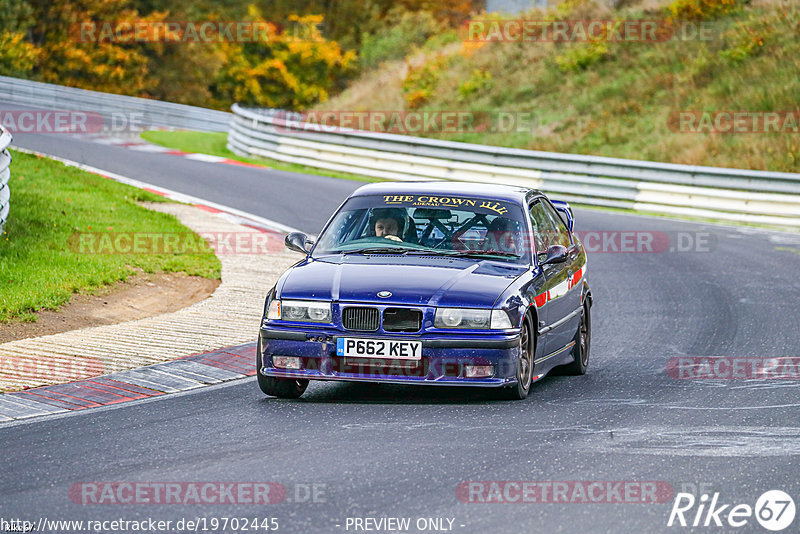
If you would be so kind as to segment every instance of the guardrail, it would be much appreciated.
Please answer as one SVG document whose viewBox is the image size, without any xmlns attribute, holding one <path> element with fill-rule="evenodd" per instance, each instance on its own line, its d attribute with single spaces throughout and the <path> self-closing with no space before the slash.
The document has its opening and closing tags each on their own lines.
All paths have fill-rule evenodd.
<svg viewBox="0 0 800 534">
<path fill-rule="evenodd" d="M 301 116 L 276 110 L 247 109 L 235 104 L 232 108 L 234 115 L 228 135 L 228 148 L 239 155 L 262 157 L 319 168 L 398 180 L 424 180 L 441 179 L 517 185 L 539 188 L 559 199 L 580 204 L 633 209 L 641 211 L 800 228 L 800 174 L 685 165 L 515 149 L 408 136 L 335 128 L 301 122 Z"/>
<path fill-rule="evenodd" d="M 169 128 L 208 131 L 227 131 L 232 117 L 230 113 L 198 107 L 135 97 L 105 93 L 15 78 L 0 76 L 0 103 L 7 103 L 39 109 L 89 112 L 102 115 L 108 125 L 114 118 L 115 114 L 136 115 L 137 122 L 144 128 Z"/>
<path fill-rule="evenodd" d="M 0 125 L 0 236 L 6 221 L 7 221 L 10 209 L 10 188 L 9 186 L 11 157 L 8 148 L 12 141 L 12 137 L 8 131 Z"/>
</svg>

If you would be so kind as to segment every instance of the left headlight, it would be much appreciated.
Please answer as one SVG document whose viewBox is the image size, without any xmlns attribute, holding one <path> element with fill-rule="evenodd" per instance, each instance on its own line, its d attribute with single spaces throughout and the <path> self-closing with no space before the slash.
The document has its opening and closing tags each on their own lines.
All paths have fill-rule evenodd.
<svg viewBox="0 0 800 534">
<path fill-rule="evenodd" d="M 332 319 L 331 302 L 319 301 L 281 300 L 276 299 L 271 302 L 268 312 L 267 319 L 303 322 L 330 323 Z"/>
<path fill-rule="evenodd" d="M 513 328 L 508 314 L 503 310 L 487 310 L 460 308 L 437 308 L 433 325 L 438 328 L 490 329 L 508 329 Z"/>
</svg>

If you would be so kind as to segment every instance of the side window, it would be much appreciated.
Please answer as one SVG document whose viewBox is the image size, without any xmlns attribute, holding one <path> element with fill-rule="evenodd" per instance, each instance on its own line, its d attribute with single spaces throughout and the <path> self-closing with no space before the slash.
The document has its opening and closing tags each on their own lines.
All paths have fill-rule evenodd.
<svg viewBox="0 0 800 534">
<path fill-rule="evenodd" d="M 555 227 L 556 231 L 552 244 L 558 244 L 568 248 L 571 246 L 570 236 L 568 229 L 559 215 L 551 205 L 547 202 L 541 202 L 553 226 Z"/>
<path fill-rule="evenodd" d="M 533 229 L 534 240 L 537 254 L 546 252 L 549 247 L 554 244 L 558 244 L 556 227 L 545 210 L 543 203 L 539 199 L 529 208 L 529 213 Z"/>
</svg>

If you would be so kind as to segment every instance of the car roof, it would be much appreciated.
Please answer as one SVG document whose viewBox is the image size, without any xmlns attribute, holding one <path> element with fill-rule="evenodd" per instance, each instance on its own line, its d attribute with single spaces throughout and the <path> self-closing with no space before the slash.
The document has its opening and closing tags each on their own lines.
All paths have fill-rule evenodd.
<svg viewBox="0 0 800 534">
<path fill-rule="evenodd" d="M 446 195 L 472 196 L 474 197 L 517 202 L 524 202 L 527 195 L 532 192 L 541 194 L 537 189 L 499 184 L 444 181 L 424 181 L 402 182 L 387 181 L 364 185 L 352 193 L 350 197 L 359 196 L 393 194 L 401 195 L 405 194 Z"/>
</svg>

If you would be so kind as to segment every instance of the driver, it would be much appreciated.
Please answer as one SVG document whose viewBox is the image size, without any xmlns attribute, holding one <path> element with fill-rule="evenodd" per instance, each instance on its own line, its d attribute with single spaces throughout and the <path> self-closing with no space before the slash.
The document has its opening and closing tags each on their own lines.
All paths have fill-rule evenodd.
<svg viewBox="0 0 800 534">
<path fill-rule="evenodd" d="M 397 209 L 387 208 L 375 210 L 372 215 L 374 233 L 376 237 L 381 237 L 396 241 L 402 241 L 401 237 L 405 224 L 405 210 Z"/>
<path fill-rule="evenodd" d="M 484 250 L 495 250 L 517 254 L 520 252 L 520 244 L 519 225 L 516 221 L 502 217 L 496 217 L 490 224 L 487 230 L 486 238 L 484 244 Z"/>
</svg>

